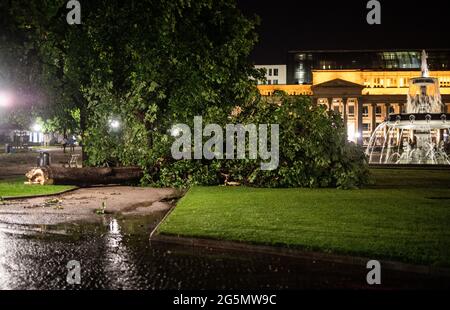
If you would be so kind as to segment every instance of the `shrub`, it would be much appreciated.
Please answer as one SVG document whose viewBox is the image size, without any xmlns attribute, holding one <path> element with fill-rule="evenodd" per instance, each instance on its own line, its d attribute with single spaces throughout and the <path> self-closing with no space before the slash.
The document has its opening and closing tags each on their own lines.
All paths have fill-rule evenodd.
<svg viewBox="0 0 450 310">
<path fill-rule="evenodd" d="M 254 160 L 184 160 L 176 161 L 171 158 L 170 147 L 160 151 L 158 163 L 153 168 L 146 181 L 154 185 L 183 187 L 193 185 L 217 185 L 226 182 L 237 182 L 245 185 L 263 187 L 323 187 L 356 188 L 368 182 L 368 170 L 366 158 L 361 147 L 353 143 L 347 141 L 345 129 L 340 115 L 326 111 L 325 107 L 313 105 L 309 97 L 292 97 L 281 94 L 270 99 L 258 101 L 245 107 L 240 107 L 241 112 L 236 116 L 225 118 L 218 110 L 213 113 L 206 111 L 204 118 L 204 123 L 217 123 L 223 125 L 227 122 L 245 124 L 280 124 L 280 159 L 278 169 L 271 171 L 264 171 L 260 169 L 260 159 Z"/>
</svg>

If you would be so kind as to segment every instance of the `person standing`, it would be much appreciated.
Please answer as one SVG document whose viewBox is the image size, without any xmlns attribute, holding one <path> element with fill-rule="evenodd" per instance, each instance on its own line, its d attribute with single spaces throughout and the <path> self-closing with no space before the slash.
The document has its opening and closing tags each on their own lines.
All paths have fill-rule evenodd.
<svg viewBox="0 0 450 310">
<path fill-rule="evenodd" d="M 76 140 L 74 136 L 73 136 L 70 138 L 69 145 L 72 153 L 75 152 L 75 146 Z"/>
<path fill-rule="evenodd" d="M 66 149 L 68 141 L 66 137 L 64 137 L 62 141 L 63 152 L 66 153 Z"/>
</svg>

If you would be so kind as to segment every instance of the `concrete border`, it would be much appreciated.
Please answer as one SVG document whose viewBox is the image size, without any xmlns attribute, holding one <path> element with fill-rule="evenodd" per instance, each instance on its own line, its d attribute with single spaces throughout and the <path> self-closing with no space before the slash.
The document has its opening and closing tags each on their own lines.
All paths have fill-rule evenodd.
<svg viewBox="0 0 450 310">
<path fill-rule="evenodd" d="M 156 226 L 151 232 L 149 236 L 149 240 L 151 241 L 155 239 L 152 238 L 155 238 L 158 234 L 159 227 L 165 222 L 169 215 L 173 212 L 176 207 L 177 206 L 172 206 L 172 207 L 159 222 Z"/>
<path fill-rule="evenodd" d="M 157 243 L 207 248 L 224 250 L 243 251 L 271 255 L 294 258 L 315 260 L 343 264 L 365 266 L 371 259 L 362 257 L 333 254 L 309 251 L 305 251 L 297 249 L 264 245 L 258 245 L 233 241 L 225 241 L 210 239 L 186 237 L 180 236 L 159 234 L 157 231 L 159 224 L 152 232 L 150 236 L 150 241 Z M 389 270 L 426 275 L 437 277 L 441 277 L 450 278 L 450 268 L 445 268 L 430 266 L 424 266 L 392 261 L 386 261 L 378 259 L 383 267 Z M 166 216 L 174 209 L 173 208 Z"/>
<path fill-rule="evenodd" d="M 369 168 L 372 169 L 376 170 L 380 169 L 381 170 L 385 169 L 394 170 L 426 170 L 430 171 L 441 170 L 450 170 L 450 165 L 439 165 L 425 164 L 421 165 L 417 164 L 407 164 L 403 165 L 387 164 L 369 164 Z"/>
</svg>

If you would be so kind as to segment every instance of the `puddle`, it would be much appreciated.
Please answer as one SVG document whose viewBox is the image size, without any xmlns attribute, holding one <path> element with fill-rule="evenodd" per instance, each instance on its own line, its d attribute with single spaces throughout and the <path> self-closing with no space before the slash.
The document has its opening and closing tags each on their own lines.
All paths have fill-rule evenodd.
<svg viewBox="0 0 450 310">
<path fill-rule="evenodd" d="M 77 222 L 57 225 L 21 225 L 0 223 L 0 289 L 161 289 L 229 289 L 362 288 L 366 287 L 366 266 L 349 266 L 330 263 L 251 253 L 155 244 L 149 243 L 149 234 L 166 213 L 162 211 L 148 216 L 132 217 L 122 217 L 102 216 L 100 222 L 94 223 Z M 383 288 L 450 288 L 449 280 L 431 279 L 427 277 L 393 273 L 385 275 Z M 67 283 L 67 263 L 72 260 L 80 261 L 81 268 L 81 285 L 72 285 Z"/>
</svg>

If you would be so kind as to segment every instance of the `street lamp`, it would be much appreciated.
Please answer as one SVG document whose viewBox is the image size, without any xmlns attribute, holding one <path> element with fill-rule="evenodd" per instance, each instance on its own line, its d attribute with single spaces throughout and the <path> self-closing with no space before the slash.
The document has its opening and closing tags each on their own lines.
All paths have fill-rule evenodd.
<svg viewBox="0 0 450 310">
<path fill-rule="evenodd" d="M 181 129 L 175 126 L 174 126 L 170 129 L 170 133 L 172 137 L 178 137 L 182 131 Z"/>
<path fill-rule="evenodd" d="M 41 125 L 36 123 L 36 125 L 35 123 L 32 127 L 32 129 L 34 132 L 38 132 L 38 133 L 42 131 L 42 127 Z"/>
<path fill-rule="evenodd" d="M 0 91 L 0 107 L 7 107 L 11 105 L 13 100 L 13 96 L 9 93 L 4 91 Z"/>
<path fill-rule="evenodd" d="M 121 125 L 119 121 L 114 119 L 110 120 L 109 122 L 111 129 L 116 130 L 118 130 L 119 129 Z"/>
</svg>

